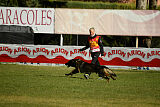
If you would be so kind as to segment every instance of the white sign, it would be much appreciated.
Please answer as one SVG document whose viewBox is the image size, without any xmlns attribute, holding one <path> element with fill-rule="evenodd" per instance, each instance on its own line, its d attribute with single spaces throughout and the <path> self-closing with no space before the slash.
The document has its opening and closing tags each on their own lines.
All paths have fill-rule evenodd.
<svg viewBox="0 0 160 107">
<path fill-rule="evenodd" d="M 84 35 L 89 34 L 89 31 L 88 31 L 90 27 L 94 27 L 96 29 L 96 33 L 100 35 L 109 35 L 138 36 L 160 36 L 160 11 L 158 10 L 120 10 L 100 9 L 68 9 L 56 8 L 55 11 L 55 21 L 56 19 L 55 26 L 55 33 L 60 34 L 80 34 Z"/>
<path fill-rule="evenodd" d="M 34 33 L 54 33 L 54 16 L 55 10 L 52 8 L 31 8 L 9 7 L 0 7 L 0 25 L 15 25 L 28 26 L 32 27 L 32 28 L 34 31 Z"/>
</svg>

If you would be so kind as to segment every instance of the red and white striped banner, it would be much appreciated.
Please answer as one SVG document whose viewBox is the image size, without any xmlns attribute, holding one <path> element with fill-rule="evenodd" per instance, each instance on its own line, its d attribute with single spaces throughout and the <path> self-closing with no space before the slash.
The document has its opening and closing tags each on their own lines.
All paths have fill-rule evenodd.
<svg viewBox="0 0 160 107">
<path fill-rule="evenodd" d="M 0 44 L 0 62 L 23 62 L 42 63 L 56 63 L 63 64 L 67 62 L 67 61 L 71 59 L 78 58 L 90 63 L 91 61 L 91 57 L 89 51 L 90 50 L 86 50 L 81 52 L 77 49 L 83 48 L 79 46 L 56 46 L 28 45 L 12 45 Z M 160 67 L 160 49 L 158 48 L 133 48 L 122 48 L 114 47 L 112 48 L 108 47 L 104 47 L 105 57 L 101 58 L 100 56 L 99 60 L 102 66 L 103 65 L 108 65 L 127 66 L 143 66 Z"/>
</svg>

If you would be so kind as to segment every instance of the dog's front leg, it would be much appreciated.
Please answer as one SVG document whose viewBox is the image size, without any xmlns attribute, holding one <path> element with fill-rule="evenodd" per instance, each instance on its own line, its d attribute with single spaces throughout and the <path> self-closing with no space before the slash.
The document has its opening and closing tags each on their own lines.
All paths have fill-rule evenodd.
<svg viewBox="0 0 160 107">
<path fill-rule="evenodd" d="M 73 71 L 67 74 L 64 74 L 67 76 L 71 75 L 72 76 L 74 74 L 78 73 L 78 70 L 77 69 L 73 69 L 75 70 L 71 70 Z"/>
</svg>

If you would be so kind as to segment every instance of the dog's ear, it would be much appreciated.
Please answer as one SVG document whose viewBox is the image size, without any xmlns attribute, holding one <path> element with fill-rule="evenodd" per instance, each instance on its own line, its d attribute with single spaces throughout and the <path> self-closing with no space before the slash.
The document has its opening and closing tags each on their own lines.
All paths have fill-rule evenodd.
<svg viewBox="0 0 160 107">
<path fill-rule="evenodd" d="M 64 64 L 69 67 L 72 66 L 73 61 L 71 60 L 70 60 L 66 63 Z"/>
</svg>

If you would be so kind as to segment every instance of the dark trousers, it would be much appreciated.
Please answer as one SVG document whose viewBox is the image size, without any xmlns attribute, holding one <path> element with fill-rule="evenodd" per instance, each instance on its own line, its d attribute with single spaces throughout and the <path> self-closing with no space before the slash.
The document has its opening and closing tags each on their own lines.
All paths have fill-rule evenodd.
<svg viewBox="0 0 160 107">
<path fill-rule="evenodd" d="M 91 52 L 91 55 L 92 59 L 91 63 L 96 65 L 100 65 L 99 60 L 98 62 L 99 55 L 100 57 L 100 52 Z M 89 73 L 85 73 L 88 74 L 90 77 L 91 73 L 91 72 L 87 72 Z"/>
<path fill-rule="evenodd" d="M 99 60 L 98 62 L 99 55 L 100 57 L 100 52 L 91 52 L 92 62 L 91 63 L 93 64 L 100 65 Z"/>
<path fill-rule="evenodd" d="M 100 52 L 93 52 L 91 53 L 92 61 L 91 63 L 96 65 L 100 65 L 99 60 L 98 62 L 99 55 L 100 57 Z M 101 77 L 102 77 L 102 75 L 99 71 L 98 73 L 98 76 Z M 90 74 L 89 73 L 89 75 L 90 75 Z"/>
</svg>

